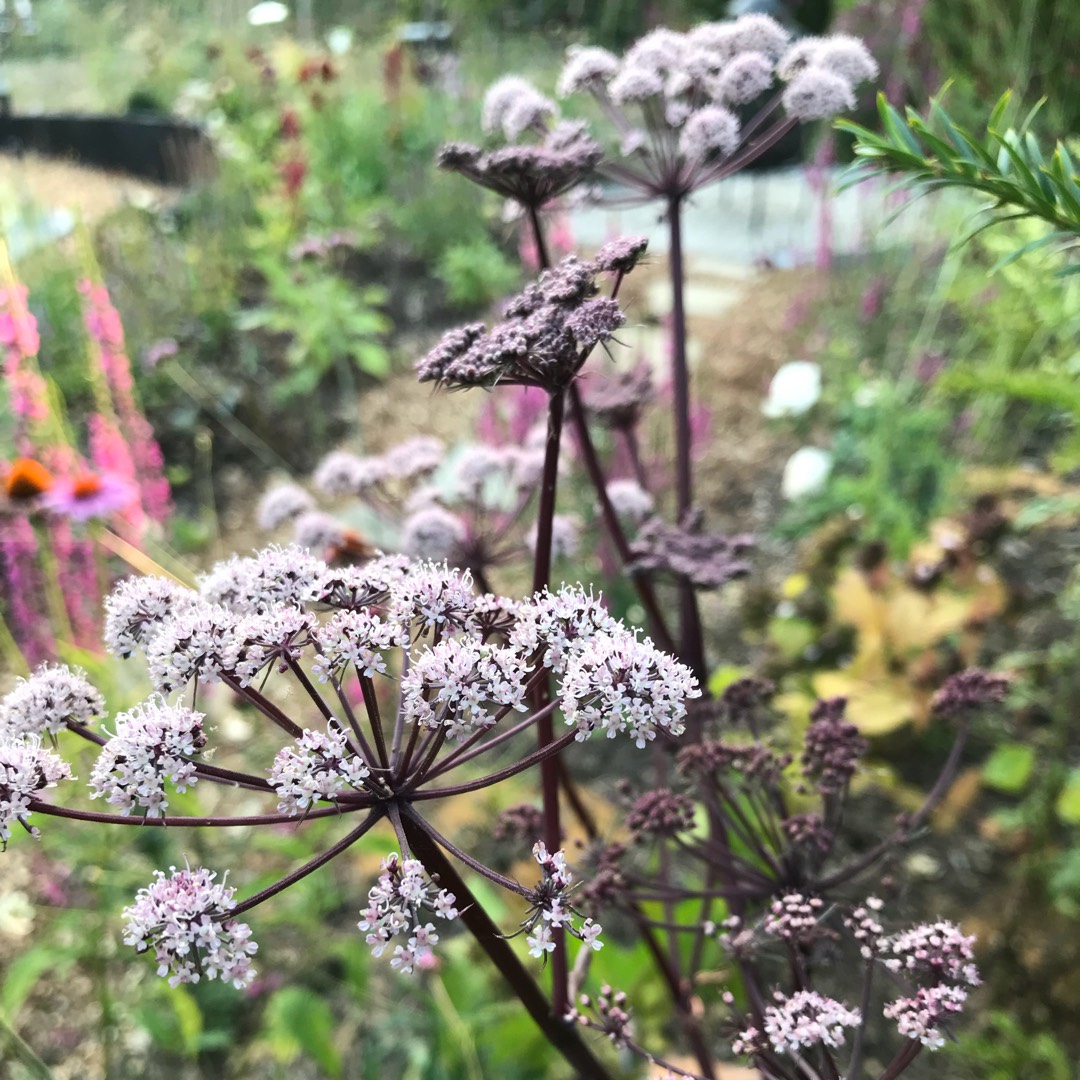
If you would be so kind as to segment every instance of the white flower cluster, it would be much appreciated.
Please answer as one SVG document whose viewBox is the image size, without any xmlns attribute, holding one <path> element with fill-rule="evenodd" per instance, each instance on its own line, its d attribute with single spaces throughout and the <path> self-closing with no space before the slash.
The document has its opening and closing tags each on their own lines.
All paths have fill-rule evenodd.
<svg viewBox="0 0 1080 1080">
<path fill-rule="evenodd" d="M 609 739 L 626 730 L 640 749 L 655 738 L 658 727 L 674 737 L 683 733 L 687 699 L 700 696 L 701 691 L 690 669 L 656 648 L 648 638 L 641 639 L 626 629 L 620 627 L 615 632 L 595 635 L 568 661 L 561 687 L 561 705 L 567 724 L 577 726 L 577 741 L 584 741 L 594 730 L 603 729 Z"/>
<path fill-rule="evenodd" d="M 123 914 L 127 924 L 123 941 L 141 953 L 153 946 L 160 976 L 169 975 L 170 986 L 199 982 L 202 977 L 230 982 L 239 989 L 249 986 L 256 975 L 250 959 L 258 949 L 248 925 L 228 916 L 235 904 L 233 888 L 214 883 L 217 874 L 204 868 L 179 870 L 170 866 L 171 876 L 156 870 L 154 882 L 137 893 L 134 903 L 125 909 Z"/>
<path fill-rule="evenodd" d="M 145 648 L 164 620 L 179 613 L 199 600 L 198 594 L 169 578 L 147 576 L 127 578 L 119 582 L 105 603 L 105 624 L 103 638 L 107 650 L 115 656 L 126 658 Z"/>
<path fill-rule="evenodd" d="M 321 683 L 332 677 L 340 678 L 351 663 L 357 671 L 366 677 L 387 673 L 387 662 L 384 653 L 396 646 L 407 646 L 408 638 L 398 623 L 386 620 L 367 610 L 342 610 L 335 613 L 328 622 L 317 629 L 313 635 L 320 651 L 312 664 L 312 671 Z"/>
<path fill-rule="evenodd" d="M 540 649 L 540 663 L 558 674 L 563 674 L 571 657 L 579 652 L 598 633 L 611 633 L 620 625 L 605 608 L 600 597 L 595 597 L 580 586 L 563 586 L 555 593 L 545 590 L 518 606 L 516 623 L 509 642 L 527 656 Z"/>
<path fill-rule="evenodd" d="M 332 801 L 338 793 L 347 787 L 358 791 L 371 772 L 364 760 L 353 752 L 343 731 L 330 727 L 326 732 L 306 729 L 294 745 L 278 751 L 270 772 L 270 784 L 279 796 L 278 812 L 293 815 L 300 814 L 320 799 Z"/>
<path fill-rule="evenodd" d="M 573 876 L 569 868 L 563 851 L 549 852 L 543 842 L 537 842 L 532 849 L 533 856 L 542 871 L 542 880 L 532 894 L 533 909 L 523 926 L 529 932 L 526 939 L 531 955 L 539 959 L 556 949 L 554 930 L 561 928 L 580 940 L 590 949 L 598 951 L 604 946 L 599 937 L 603 927 L 590 918 L 584 919 L 579 926 L 575 921 L 577 913 L 570 904 L 569 897 L 573 887 Z"/>
<path fill-rule="evenodd" d="M 73 778 L 68 764 L 51 751 L 42 748 L 40 734 L 15 735 L 3 732 L 0 736 L 0 849 L 5 849 L 11 834 L 11 825 L 17 821 L 30 831 L 35 832 L 25 823 L 31 812 L 29 806 L 30 800 L 39 796 L 44 789 L 55 786 L 59 780 Z"/>
<path fill-rule="evenodd" d="M 166 778 L 180 794 L 197 782 L 196 769 L 190 759 L 202 750 L 206 742 L 202 725 L 204 715 L 181 705 L 172 705 L 159 695 L 153 695 L 145 702 L 117 715 L 114 722 L 115 730 L 104 746 L 92 771 L 90 782 L 93 798 L 103 797 L 126 816 L 141 807 L 148 817 L 163 816 L 168 806 L 165 790 Z"/>
<path fill-rule="evenodd" d="M 56 735 L 68 725 L 85 725 L 106 712 L 103 696 L 87 681 L 84 670 L 43 664 L 28 678 L 20 678 L 13 689 L 0 700 L 0 733 L 13 736 L 36 734 Z"/>
<path fill-rule="evenodd" d="M 366 941 L 375 957 L 381 957 L 395 937 L 407 936 L 406 944 L 396 944 L 390 963 L 392 968 L 404 974 L 411 974 L 417 966 L 425 967 L 433 957 L 432 950 L 440 938 L 432 922 L 420 923 L 424 912 L 431 912 L 438 918 L 449 921 L 458 917 L 454 895 L 445 890 L 438 890 L 426 879 L 423 864 L 416 859 L 402 859 L 396 854 L 390 854 L 382 863 L 382 873 L 368 894 L 368 907 L 362 911 L 358 927 L 366 936 Z"/>
<path fill-rule="evenodd" d="M 403 710 L 407 718 L 426 727 L 444 728 L 451 739 L 460 739 L 479 729 L 491 726 L 500 710 L 526 711 L 525 701 L 527 665 L 517 649 L 482 644 L 473 638 L 446 638 L 417 657 L 402 680 L 401 689 Z"/>
</svg>

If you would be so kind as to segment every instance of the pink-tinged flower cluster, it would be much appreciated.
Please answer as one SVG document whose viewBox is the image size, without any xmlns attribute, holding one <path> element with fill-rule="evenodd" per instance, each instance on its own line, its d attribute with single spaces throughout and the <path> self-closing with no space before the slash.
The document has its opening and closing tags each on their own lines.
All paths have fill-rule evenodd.
<svg viewBox="0 0 1080 1080">
<path fill-rule="evenodd" d="M 360 790 L 370 773 L 368 766 L 352 749 L 344 732 L 333 726 L 324 731 L 306 729 L 294 745 L 278 751 L 270 772 L 270 784 L 279 796 L 278 811 L 292 815 L 301 814 L 319 800 L 331 801 L 344 789 Z"/>
<path fill-rule="evenodd" d="M 277 605 L 301 606 L 314 600 L 329 569 L 324 561 L 298 545 L 285 546 L 271 545 L 252 556 L 244 557 L 235 556 L 217 565 L 200 580 L 200 593 L 207 602 L 224 606 L 239 614 L 265 612 Z"/>
<path fill-rule="evenodd" d="M 854 107 L 854 86 L 876 76 L 878 68 L 863 43 L 846 35 L 792 41 L 787 30 L 768 16 L 753 13 L 725 23 L 707 23 L 681 34 L 662 27 L 640 38 L 620 58 L 600 48 L 571 48 L 557 85 L 560 97 L 583 91 L 594 97 L 615 126 L 623 161 L 611 173 L 651 194 L 664 194 L 673 185 L 687 192 L 722 175 L 726 163 L 752 154 L 749 131 L 761 147 L 768 146 L 776 132 L 793 122 L 828 118 Z M 763 127 L 778 102 L 767 103 L 745 133 L 736 110 L 763 100 L 777 83 L 787 118 Z"/>
<path fill-rule="evenodd" d="M 29 454 L 32 448 L 30 433 L 34 425 L 45 419 L 49 412 L 46 385 L 34 363 L 40 344 L 36 321 L 27 306 L 27 288 L 20 284 L 14 283 L 6 287 L 0 287 L 0 350 L 3 356 L 3 372 L 11 412 L 18 425 L 15 441 L 20 453 Z"/>
<path fill-rule="evenodd" d="M 289 483 L 276 486 L 266 492 L 260 500 L 257 512 L 257 520 L 259 527 L 265 530 L 273 530 L 286 523 L 313 509 L 315 504 L 311 494 L 297 485 Z"/>
<path fill-rule="evenodd" d="M 92 772 L 90 782 L 93 798 L 103 798 L 126 816 L 142 808 L 147 817 L 164 816 L 168 806 L 165 785 L 168 780 L 179 794 L 197 782 L 196 765 L 190 760 L 201 752 L 206 743 L 203 727 L 204 715 L 182 705 L 172 705 L 159 695 L 153 695 L 147 701 L 117 715 L 114 722 L 114 731 L 102 750 Z"/>
<path fill-rule="evenodd" d="M 460 573 L 444 564 L 420 562 L 413 564 L 409 572 L 391 586 L 392 614 L 401 624 L 421 634 L 429 630 L 445 633 L 470 627 L 476 602 L 471 572 Z"/>
<path fill-rule="evenodd" d="M 525 711 L 526 679 L 529 669 L 516 649 L 482 644 L 471 638 L 445 638 L 416 658 L 401 681 L 402 705 L 406 718 L 425 727 L 443 729 L 450 739 L 459 739 L 490 726 L 510 710 Z"/>
<path fill-rule="evenodd" d="M 131 471 L 130 478 L 126 471 L 118 470 L 121 477 L 133 480 L 137 486 L 140 507 L 151 520 L 162 524 L 171 513 L 171 494 L 163 470 L 163 458 L 152 429 L 136 400 L 129 358 L 126 354 L 122 323 L 105 286 L 84 279 L 78 286 L 83 298 L 84 319 L 89 336 L 97 352 L 97 357 L 119 426 L 117 433 L 127 448 Z M 95 456 L 95 465 L 105 467 Z"/>
<path fill-rule="evenodd" d="M 561 686 L 561 704 L 567 724 L 578 727 L 577 738 L 582 741 L 599 728 L 610 738 L 627 731 L 640 749 L 655 739 L 658 728 L 675 737 L 683 733 L 687 700 L 700 696 L 701 691 L 690 669 L 656 648 L 648 638 L 642 639 L 624 628 L 614 633 L 596 635 L 568 662 Z"/>
<path fill-rule="evenodd" d="M 807 897 L 793 891 L 773 901 L 764 921 L 764 931 L 769 935 L 789 941 L 802 942 L 810 941 L 817 935 L 824 906 L 824 902 L 819 897 Z"/>
<path fill-rule="evenodd" d="M 962 1012 L 968 996 L 967 990 L 960 986 L 942 984 L 937 986 L 919 988 L 914 995 L 897 999 L 887 1004 L 882 1012 L 885 1017 L 894 1021 L 900 1034 L 906 1038 L 918 1041 L 931 1050 L 938 1050 L 946 1043 L 941 1026 Z"/>
<path fill-rule="evenodd" d="M 763 1031 L 750 1027 L 744 1030 L 732 1046 L 737 1054 L 755 1055 L 767 1047 L 777 1054 L 791 1054 L 820 1045 L 836 1048 L 845 1044 L 845 1029 L 859 1027 L 862 1022 L 861 1014 L 840 1002 L 816 992 L 804 990 L 787 997 L 778 992 L 775 996 L 776 1003 L 765 1007 Z"/>
<path fill-rule="evenodd" d="M 153 947 L 159 975 L 169 977 L 170 986 L 199 982 L 201 978 L 219 979 L 241 989 L 250 985 L 257 974 L 250 961 L 257 949 L 248 925 L 228 916 L 234 906 L 234 888 L 215 883 L 216 873 L 204 868 L 179 870 L 171 866 L 169 878 L 161 871 L 155 871 L 155 880 L 137 893 L 134 903 L 123 912 L 127 924 L 123 941 L 141 953 Z"/>
<path fill-rule="evenodd" d="M 27 735 L 55 735 L 69 725 L 83 726 L 104 715 L 106 710 L 104 698 L 87 679 L 82 669 L 72 669 L 62 665 L 43 664 L 28 678 L 20 678 L 13 689 L 0 700 L 0 734 L 15 737 Z"/>
<path fill-rule="evenodd" d="M 543 872 L 541 881 L 530 895 L 532 909 L 522 928 L 529 932 L 526 939 L 531 956 L 540 958 L 556 949 L 556 941 L 554 931 L 561 928 L 580 940 L 591 950 L 598 951 L 604 946 L 599 937 L 603 928 L 590 917 L 578 922 L 578 914 L 571 904 L 569 899 L 573 889 L 573 875 L 569 868 L 563 851 L 549 852 L 543 842 L 536 842 L 531 853 Z"/>
<path fill-rule="evenodd" d="M 404 937 L 407 943 L 395 945 L 390 963 L 392 968 L 404 974 L 411 974 L 418 966 L 422 969 L 430 964 L 439 936 L 433 923 L 421 921 L 428 912 L 441 919 L 449 921 L 458 918 L 455 895 L 443 889 L 436 889 L 427 879 L 422 862 L 414 859 L 403 859 L 392 853 L 383 861 L 378 882 L 369 891 L 367 908 L 362 911 L 358 927 L 366 936 L 366 941 L 376 958 L 381 957 L 395 938 Z"/>
<path fill-rule="evenodd" d="M 31 813 L 29 806 L 30 800 L 39 797 L 45 789 L 54 787 L 61 779 L 72 779 L 70 767 L 55 753 L 42 747 L 40 735 L 34 734 L 15 735 L 5 732 L 0 734 L 0 850 L 6 850 L 13 823 L 17 822 L 34 835 L 36 831 L 26 824 Z"/>
</svg>

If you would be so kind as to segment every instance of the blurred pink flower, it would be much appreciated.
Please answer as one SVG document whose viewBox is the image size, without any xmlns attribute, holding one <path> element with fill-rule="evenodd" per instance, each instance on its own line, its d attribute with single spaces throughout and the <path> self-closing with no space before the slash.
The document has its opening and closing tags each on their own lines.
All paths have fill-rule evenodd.
<svg viewBox="0 0 1080 1080">
<path fill-rule="evenodd" d="M 114 474 L 98 474 L 86 472 L 70 477 L 57 479 L 52 488 L 42 496 L 41 505 L 56 513 L 78 521 L 83 521 L 96 517 L 101 517 L 126 508 L 138 497 L 137 489 L 127 480 Z"/>
</svg>

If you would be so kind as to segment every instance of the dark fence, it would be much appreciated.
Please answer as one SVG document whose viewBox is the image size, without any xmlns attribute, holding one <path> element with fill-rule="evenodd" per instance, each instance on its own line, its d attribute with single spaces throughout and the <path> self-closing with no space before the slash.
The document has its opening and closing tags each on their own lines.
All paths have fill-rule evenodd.
<svg viewBox="0 0 1080 1080">
<path fill-rule="evenodd" d="M 216 168 L 212 145 L 205 132 L 196 125 L 156 115 L 97 116 L 76 114 L 28 116 L 0 115 L 0 151 L 11 153 L 29 152 L 73 160 L 86 165 L 116 171 L 165 185 L 187 185 L 212 176 Z"/>
</svg>

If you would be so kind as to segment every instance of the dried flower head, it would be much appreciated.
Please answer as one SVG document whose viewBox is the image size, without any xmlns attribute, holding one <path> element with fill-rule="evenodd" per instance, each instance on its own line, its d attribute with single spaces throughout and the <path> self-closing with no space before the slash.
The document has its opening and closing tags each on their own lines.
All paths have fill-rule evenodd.
<svg viewBox="0 0 1080 1080">
<path fill-rule="evenodd" d="M 665 572 L 700 589 L 714 589 L 749 573 L 751 567 L 744 557 L 754 544 L 750 537 L 741 535 L 732 536 L 704 531 L 702 514 L 691 511 L 680 525 L 670 525 L 656 517 L 642 525 L 630 548 L 633 557 L 632 572 Z"/>
</svg>

